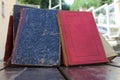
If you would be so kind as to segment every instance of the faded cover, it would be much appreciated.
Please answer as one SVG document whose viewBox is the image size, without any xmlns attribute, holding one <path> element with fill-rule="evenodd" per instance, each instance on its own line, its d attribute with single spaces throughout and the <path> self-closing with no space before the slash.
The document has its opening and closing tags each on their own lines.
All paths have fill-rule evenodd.
<svg viewBox="0 0 120 80">
<path fill-rule="evenodd" d="M 110 63 L 107 63 L 110 65 L 115 67 L 119 67 L 120 69 L 120 56 L 115 57 L 114 59 L 112 59 Z"/>
<path fill-rule="evenodd" d="M 17 32 L 17 30 L 18 26 L 20 17 L 20 13 L 23 8 L 32 8 L 27 6 L 21 5 L 14 5 L 13 14 L 14 18 L 14 22 L 13 26 L 14 26 L 13 30 L 13 34 L 14 38 L 14 40 Z"/>
<path fill-rule="evenodd" d="M 101 36 L 100 34 L 101 38 L 104 48 L 106 55 L 106 57 L 110 60 L 111 60 L 118 55 L 117 54 L 115 51 L 105 39 L 102 35 Z"/>
<path fill-rule="evenodd" d="M 100 65 L 102 66 L 98 65 L 100 66 L 96 65 L 98 66 L 89 66 L 77 67 L 63 68 L 64 75 L 65 74 L 66 74 L 68 78 L 69 76 L 69 80 L 119 80 L 120 78 L 119 74 L 120 76 L 120 68 L 115 67 L 106 65 Z"/>
<path fill-rule="evenodd" d="M 13 51 L 12 64 L 24 65 L 41 66 L 54 66 L 59 65 L 60 59 L 60 43 L 59 34 L 59 30 L 57 22 L 56 15 L 58 11 L 56 10 L 49 10 L 33 9 L 27 8 L 29 9 L 23 9 L 22 13 L 21 14 L 21 18 L 19 24 L 19 25 L 15 42 L 15 46 Z"/>
<path fill-rule="evenodd" d="M 8 28 L 7 36 L 5 48 L 4 59 L 5 62 L 9 62 L 7 61 L 9 60 L 12 53 L 13 47 L 13 16 L 11 15 L 9 19 L 9 23 Z"/>
<path fill-rule="evenodd" d="M 82 12 L 66 11 L 59 11 L 58 16 L 58 20 L 60 28 L 61 36 L 62 46 L 63 52 L 63 56 L 64 64 L 65 66 L 72 65 L 89 64 L 97 63 L 106 62 L 108 61 L 105 55 L 105 51 L 104 51 L 103 47 L 98 31 L 93 17 L 91 12 Z"/>
<path fill-rule="evenodd" d="M 0 76 L 1 80 L 66 80 L 64 78 L 57 69 L 58 68 L 30 68 L 24 67 L 26 68 L 22 67 L 23 68 L 19 67 L 15 68 L 16 67 L 8 67 L 4 69 L 5 70 L 0 71 Z"/>
</svg>

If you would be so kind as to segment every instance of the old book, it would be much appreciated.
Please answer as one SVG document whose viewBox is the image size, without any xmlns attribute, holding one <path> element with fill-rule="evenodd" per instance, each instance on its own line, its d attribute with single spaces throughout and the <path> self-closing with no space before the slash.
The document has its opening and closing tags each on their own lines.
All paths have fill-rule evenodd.
<svg viewBox="0 0 120 80">
<path fill-rule="evenodd" d="M 9 61 L 12 53 L 13 47 L 13 16 L 11 15 L 9 19 L 8 29 L 6 42 L 5 49 L 4 57 L 4 61 L 7 62 Z"/>
<path fill-rule="evenodd" d="M 115 67 L 119 67 L 120 69 L 120 56 L 115 57 L 114 59 L 112 59 L 110 63 L 107 64 Z"/>
<path fill-rule="evenodd" d="M 91 12 L 82 12 L 66 11 L 59 11 L 58 16 L 59 27 L 60 29 L 61 34 L 61 38 L 63 54 L 64 65 L 66 66 L 73 65 L 87 64 L 100 63 L 106 62 L 108 61 L 105 55 L 105 52 L 100 38 L 99 33 L 97 29 L 96 24 L 94 20 L 93 16 Z"/>
<path fill-rule="evenodd" d="M 104 48 L 106 55 L 106 56 L 109 60 L 110 61 L 117 56 L 117 53 L 115 51 L 105 39 L 102 35 L 101 36 L 100 34 L 101 38 Z"/>
<path fill-rule="evenodd" d="M 58 66 L 60 61 L 60 46 L 59 29 L 58 27 L 56 15 L 58 11 L 56 10 L 46 10 L 38 9 L 24 8 L 22 11 L 17 33 L 15 41 L 15 43 L 13 51 L 12 60 L 12 64 L 24 65 L 41 66 Z"/>
<path fill-rule="evenodd" d="M 23 8 L 31 8 L 33 7 L 29 7 L 24 5 L 14 5 L 13 14 L 14 18 L 13 16 L 14 20 L 14 22 L 13 26 L 14 26 L 13 31 L 14 41 L 15 39 L 15 38 L 17 31 L 18 26 L 20 17 L 20 13 Z"/>
</svg>

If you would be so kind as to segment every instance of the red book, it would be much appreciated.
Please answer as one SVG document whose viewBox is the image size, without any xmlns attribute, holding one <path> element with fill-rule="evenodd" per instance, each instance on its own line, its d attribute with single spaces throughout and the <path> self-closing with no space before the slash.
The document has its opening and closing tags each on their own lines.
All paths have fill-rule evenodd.
<svg viewBox="0 0 120 80">
<path fill-rule="evenodd" d="M 9 59 L 12 53 L 13 45 L 13 16 L 10 16 L 8 28 L 7 37 L 5 48 L 4 60 L 6 63 Z"/>
<path fill-rule="evenodd" d="M 105 52 L 100 38 L 99 33 L 97 29 L 96 24 L 94 20 L 93 16 L 91 12 L 82 12 L 66 11 L 59 11 L 58 16 L 58 21 L 60 29 L 61 34 L 61 38 L 63 54 L 64 65 L 67 66 L 72 65 L 89 64 L 97 63 L 106 62 L 108 61 L 105 55 Z"/>
</svg>

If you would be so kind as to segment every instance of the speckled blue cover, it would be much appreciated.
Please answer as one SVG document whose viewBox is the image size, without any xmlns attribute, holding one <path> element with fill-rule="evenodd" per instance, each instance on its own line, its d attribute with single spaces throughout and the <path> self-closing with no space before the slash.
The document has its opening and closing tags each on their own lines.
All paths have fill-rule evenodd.
<svg viewBox="0 0 120 80">
<path fill-rule="evenodd" d="M 23 65 L 27 65 L 44 66 L 58 66 L 60 61 L 60 38 L 58 25 L 56 16 L 58 12 L 57 10 L 44 10 L 38 9 L 24 8 L 21 14 L 21 18 L 19 24 L 17 33 L 14 47 L 12 57 L 11 63 L 14 64 Z"/>
<path fill-rule="evenodd" d="M 14 5 L 13 14 L 13 16 L 14 20 L 13 18 L 14 22 L 13 27 L 14 25 L 13 30 L 13 32 L 14 40 L 17 32 L 18 24 L 19 22 L 21 9 L 26 8 L 33 8 L 31 7 L 20 5 Z"/>
</svg>

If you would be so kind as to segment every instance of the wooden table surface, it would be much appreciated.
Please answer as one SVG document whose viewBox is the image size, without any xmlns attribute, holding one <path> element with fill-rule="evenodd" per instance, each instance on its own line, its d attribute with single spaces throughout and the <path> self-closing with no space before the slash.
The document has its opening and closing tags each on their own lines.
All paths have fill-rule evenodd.
<svg viewBox="0 0 120 80">
<path fill-rule="evenodd" d="M 59 67 L 61 68 L 53 67 L 26 67 L 10 66 L 6 67 L 3 69 L 2 69 L 4 66 L 1 61 L 0 67 L 1 71 L 0 69 L 0 80 L 120 80 L 120 56 L 116 57 L 116 58 L 112 60 L 112 63 L 106 64 L 89 65 L 83 66 L 67 67 Z"/>
</svg>

